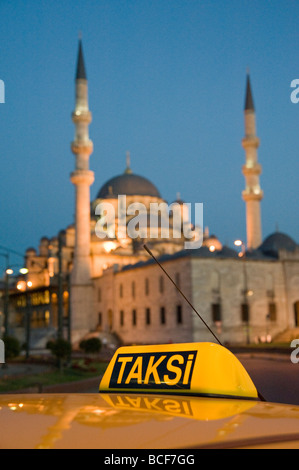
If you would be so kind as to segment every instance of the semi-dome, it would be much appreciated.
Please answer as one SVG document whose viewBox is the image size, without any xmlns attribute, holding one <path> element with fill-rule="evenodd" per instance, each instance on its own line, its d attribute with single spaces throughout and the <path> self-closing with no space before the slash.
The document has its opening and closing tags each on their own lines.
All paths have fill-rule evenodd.
<svg viewBox="0 0 299 470">
<path fill-rule="evenodd" d="M 223 246 L 220 250 L 215 253 L 216 256 L 222 258 L 238 258 L 238 254 L 237 251 L 227 246 Z"/>
<path fill-rule="evenodd" d="M 140 196 L 149 196 L 154 197 L 161 198 L 160 194 L 157 188 L 147 179 L 141 176 L 137 175 L 133 173 L 125 172 L 125 173 L 114 177 L 107 181 L 102 187 L 99 191 L 97 195 L 97 199 L 106 199 L 116 197 L 120 195 L 133 196 L 135 195 Z"/>
<path fill-rule="evenodd" d="M 260 247 L 259 250 L 266 255 L 277 256 L 280 250 L 295 251 L 297 245 L 295 241 L 289 236 L 285 234 L 280 232 L 276 232 L 268 236 L 264 241 Z"/>
</svg>

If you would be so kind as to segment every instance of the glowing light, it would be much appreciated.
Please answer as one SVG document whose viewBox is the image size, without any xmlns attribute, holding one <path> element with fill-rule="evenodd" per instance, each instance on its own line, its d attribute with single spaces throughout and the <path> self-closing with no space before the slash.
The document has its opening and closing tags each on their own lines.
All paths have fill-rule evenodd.
<svg viewBox="0 0 299 470">
<path fill-rule="evenodd" d="M 18 282 L 17 286 L 16 286 L 18 290 L 23 291 L 26 289 L 26 283 L 25 281 L 21 281 L 19 282 Z"/>
<path fill-rule="evenodd" d="M 117 245 L 115 242 L 111 241 L 108 241 L 104 243 L 104 248 L 107 253 L 110 253 L 111 251 L 116 249 Z"/>
<path fill-rule="evenodd" d="M 239 257 L 241 257 L 245 256 L 246 252 L 246 248 L 244 243 L 243 241 L 238 239 L 234 241 L 234 245 L 238 247 L 241 247 L 241 252 L 239 253 L 238 254 Z"/>
<path fill-rule="evenodd" d="M 13 274 L 13 269 L 9 268 L 6 270 L 6 274 L 10 275 Z"/>
<path fill-rule="evenodd" d="M 27 274 L 28 273 L 28 269 L 26 268 L 22 268 L 18 271 L 22 274 Z"/>
<path fill-rule="evenodd" d="M 28 281 L 27 284 L 28 287 L 32 287 L 32 285 L 33 285 L 31 281 Z"/>
<path fill-rule="evenodd" d="M 211 245 L 209 248 L 209 250 L 210 252 L 214 252 L 216 249 L 214 245 Z"/>
<path fill-rule="evenodd" d="M 54 266 L 55 258 L 53 257 L 49 257 L 48 262 L 49 277 L 54 277 Z"/>
</svg>

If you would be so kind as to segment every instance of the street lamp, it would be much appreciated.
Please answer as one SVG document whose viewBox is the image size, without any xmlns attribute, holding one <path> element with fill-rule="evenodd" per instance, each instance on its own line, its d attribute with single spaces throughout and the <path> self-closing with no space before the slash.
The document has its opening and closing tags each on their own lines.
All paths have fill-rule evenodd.
<svg viewBox="0 0 299 470">
<path fill-rule="evenodd" d="M 25 281 L 24 285 L 26 293 L 26 301 L 25 322 L 25 331 L 26 343 L 25 341 L 26 347 L 26 359 L 29 359 L 30 353 L 30 349 L 31 327 L 31 296 L 29 292 L 28 293 L 28 289 L 32 288 L 33 284 L 32 281 L 28 280 L 30 281 Z M 34 262 L 36 264 L 43 269 L 41 269 L 40 273 L 44 270 L 43 266 L 38 263 Z M 24 274 L 28 274 L 29 270 L 26 268 L 24 268 L 23 271 Z"/>
<path fill-rule="evenodd" d="M 11 266 L 10 264 L 10 267 L 6 269 L 6 274 L 10 275 L 14 274 L 14 270 L 12 268 L 16 266 L 19 266 L 17 265 L 13 265 Z M 28 273 L 28 269 L 24 267 L 19 269 L 19 273 L 24 275 Z"/>
<path fill-rule="evenodd" d="M 13 268 L 14 268 L 20 265 L 13 265 L 9 267 L 7 267 L 6 272 L 5 270 L 6 275 L 7 297 L 7 313 L 5 317 L 5 334 L 7 334 L 8 330 L 8 296 L 9 276 L 13 274 L 14 272 Z M 30 316 L 29 312 L 30 311 L 26 312 L 26 340 L 27 338 L 26 347 L 26 358 L 30 357 L 29 356 L 29 334 L 28 332 L 30 327 L 29 326 L 29 321 Z M 19 269 L 19 273 L 23 275 L 25 275 L 28 273 L 28 269 L 24 267 L 23 267 Z M 24 285 L 30 287 L 30 282 L 28 282 Z M 17 284 L 17 288 L 19 291 L 19 284 Z M 28 305 L 27 308 L 28 310 Z"/>
<path fill-rule="evenodd" d="M 58 250 L 55 257 L 52 253 L 50 258 L 52 262 L 51 264 L 52 268 L 52 273 L 51 277 L 54 277 L 54 269 L 53 262 L 56 257 L 58 261 L 58 272 L 57 276 L 58 286 L 58 317 L 57 334 L 57 338 L 59 339 L 63 338 L 63 325 L 64 327 L 63 318 L 63 314 L 64 310 L 63 303 L 63 251 L 64 239 L 66 232 L 63 230 L 61 230 L 58 235 Z M 68 325 L 68 339 L 70 342 L 70 334 L 71 336 L 70 327 L 71 329 L 70 320 L 70 298 L 69 300 Z M 69 275 L 68 278 L 68 288 L 70 293 L 70 286 Z"/>
<path fill-rule="evenodd" d="M 18 280 L 16 286 L 17 290 L 23 292 L 26 297 L 25 320 L 25 333 L 26 355 L 26 359 L 28 359 L 30 355 L 30 348 L 31 326 L 31 295 L 29 290 L 33 287 L 33 282 L 29 280 L 25 277 L 29 272 L 29 268 L 22 267 L 18 272 L 25 278 Z M 13 274 L 13 266 L 6 270 L 6 274 Z M 34 261 L 34 264 L 37 264 L 41 268 L 40 272 L 42 272 L 44 268 L 42 265 Z"/>
<path fill-rule="evenodd" d="M 0 256 L 4 257 L 6 260 L 5 276 L 4 281 L 4 302 L 3 306 L 4 314 L 4 335 L 8 335 L 8 327 L 9 307 L 9 276 L 13 274 L 14 272 L 12 268 L 16 266 L 16 265 L 11 266 L 9 263 L 9 254 L 7 253 L 0 253 Z M 26 270 L 26 268 L 21 268 L 20 272 Z"/>
<path fill-rule="evenodd" d="M 4 334 L 6 335 L 8 331 L 8 324 L 9 302 L 9 275 L 13 274 L 12 266 L 9 266 L 9 253 L 16 255 L 24 259 L 24 255 L 16 251 L 6 247 L 7 246 L 0 245 L 0 249 L 5 250 L 7 253 L 0 253 L 0 256 L 5 257 L 6 261 L 5 282 L 4 310 Z M 27 304 L 26 319 L 26 336 L 27 340 L 26 357 L 30 356 L 29 355 L 29 348 L 30 326 L 30 308 Z M 18 271 L 25 276 L 28 272 L 28 268 L 23 267 Z M 25 288 L 27 291 L 27 287 L 32 287 L 32 282 L 28 281 L 30 282 L 25 283 Z M 26 298 L 30 300 L 28 294 Z M 17 286 L 18 290 L 23 290 L 21 289 Z"/>
<path fill-rule="evenodd" d="M 4 335 L 7 335 L 8 329 L 8 324 L 9 304 L 9 279 L 8 275 L 9 265 L 9 254 L 7 253 L 0 253 L 0 256 L 4 257 L 6 260 L 5 278 L 4 281 L 4 302 L 3 306 L 4 320 Z"/>
<path fill-rule="evenodd" d="M 241 257 L 245 256 L 246 252 L 246 248 L 245 244 L 242 240 L 238 239 L 234 241 L 234 245 L 238 247 L 241 247 L 241 252 L 239 253 L 239 257 Z"/>
<path fill-rule="evenodd" d="M 59 232 L 58 243 L 58 297 L 58 328 L 57 335 L 58 339 L 64 338 L 63 337 L 63 284 L 62 275 L 63 277 L 62 270 L 62 255 L 63 237 L 65 234 L 64 230 Z"/>
<path fill-rule="evenodd" d="M 247 274 L 245 260 L 246 262 L 246 248 L 245 243 L 241 240 L 239 239 L 234 241 L 234 245 L 238 247 L 241 247 L 241 252 L 239 252 L 239 257 L 243 258 L 244 264 L 243 263 L 244 275 L 244 288 L 243 292 L 244 296 L 244 302 L 242 305 L 242 319 L 246 324 L 246 338 L 247 344 L 250 344 L 250 312 L 249 297 L 253 296 L 253 291 L 249 289 L 248 290 Z"/>
</svg>

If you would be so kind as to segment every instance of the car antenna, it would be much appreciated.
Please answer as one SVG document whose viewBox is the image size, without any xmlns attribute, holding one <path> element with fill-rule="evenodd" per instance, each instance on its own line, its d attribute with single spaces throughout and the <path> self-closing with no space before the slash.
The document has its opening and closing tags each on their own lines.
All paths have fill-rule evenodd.
<svg viewBox="0 0 299 470">
<path fill-rule="evenodd" d="M 181 290 L 166 271 L 147 246 L 145 245 L 144 244 L 144 248 L 150 255 L 160 267 L 166 275 L 183 297 L 189 305 L 198 316 L 213 336 L 221 346 L 223 346 L 218 338 L 207 324 L 200 314 L 198 312 L 190 302 Z"/>
<path fill-rule="evenodd" d="M 215 339 L 216 339 L 220 346 L 223 346 L 219 339 L 210 328 L 202 317 L 190 302 L 181 290 L 173 280 L 154 255 L 153 254 L 149 248 L 145 245 L 143 245 L 145 249 L 148 253 L 154 260 L 173 284 L 186 301 L 193 310 L 198 316 L 210 332 Z M 259 399 L 263 402 L 267 401 L 259 391 L 257 390 L 258 395 Z"/>
</svg>

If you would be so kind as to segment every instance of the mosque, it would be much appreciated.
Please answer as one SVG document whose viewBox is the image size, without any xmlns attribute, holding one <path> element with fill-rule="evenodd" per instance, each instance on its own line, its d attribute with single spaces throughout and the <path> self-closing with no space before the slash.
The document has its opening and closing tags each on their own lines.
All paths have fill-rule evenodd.
<svg viewBox="0 0 299 470">
<path fill-rule="evenodd" d="M 240 250 L 228 248 L 206 230 L 190 222 L 186 204 L 178 197 L 167 213 L 158 210 L 167 205 L 156 186 L 145 177 L 134 173 L 128 153 L 125 172 L 113 177 L 100 188 L 94 201 L 90 201 L 90 187 L 94 181 L 94 174 L 89 167 L 89 158 L 93 151 L 93 144 L 89 136 L 89 125 L 92 119 L 88 99 L 88 83 L 80 39 L 75 80 L 75 106 L 72 117 L 75 128 L 75 138 L 70 146 L 76 162 L 70 178 L 75 194 L 75 222 L 52 238 L 42 237 L 38 249 L 28 248 L 25 254 L 27 273 L 16 277 L 10 291 L 8 330 L 23 341 L 30 341 L 31 347 L 43 347 L 49 339 L 59 336 L 68 338 L 75 347 L 81 339 L 96 335 L 108 343 L 136 344 L 203 341 L 213 341 L 211 334 L 198 317 L 196 310 L 222 342 L 229 344 L 240 344 L 277 339 L 289 339 L 299 329 L 299 246 L 287 235 L 277 231 L 263 240 L 260 208 L 263 192 L 260 186 L 261 166 L 258 161 L 259 140 L 256 130 L 255 110 L 249 74 L 247 76 L 244 113 L 245 133 L 242 143 L 246 161 L 241 169 L 246 183 L 242 196 L 245 203 L 247 239 Z M 142 215 L 132 237 L 129 232 L 136 210 Z M 144 248 L 145 243 L 175 283 L 170 282 L 166 274 Z M 154 210 L 156 224 L 146 231 L 150 210 Z M 186 249 L 186 242 L 203 242 L 193 249 Z M 194 308 L 181 296 L 180 289 Z M 113 217 L 108 216 L 108 209 L 113 212 Z M 162 230 L 168 224 L 169 232 Z"/>
</svg>

